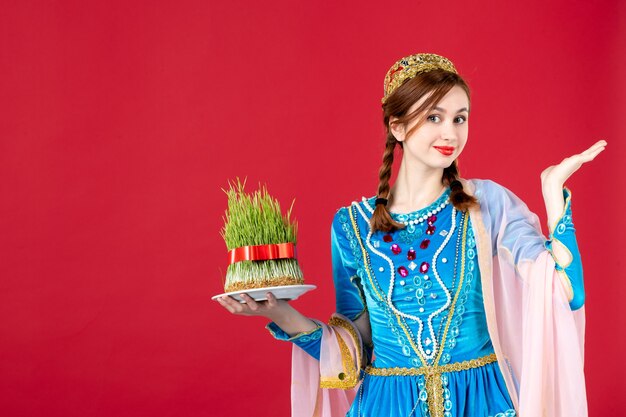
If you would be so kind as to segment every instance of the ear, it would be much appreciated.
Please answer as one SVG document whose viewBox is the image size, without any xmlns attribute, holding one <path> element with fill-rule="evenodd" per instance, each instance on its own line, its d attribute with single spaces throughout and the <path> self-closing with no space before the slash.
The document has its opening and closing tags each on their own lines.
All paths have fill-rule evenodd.
<svg viewBox="0 0 626 417">
<path fill-rule="evenodd" d="M 398 118 L 393 116 L 391 116 L 389 122 L 389 126 L 390 130 L 395 138 L 400 142 L 404 141 L 405 137 L 405 126 L 400 124 L 393 124 L 391 123 L 399 119 Z"/>
</svg>

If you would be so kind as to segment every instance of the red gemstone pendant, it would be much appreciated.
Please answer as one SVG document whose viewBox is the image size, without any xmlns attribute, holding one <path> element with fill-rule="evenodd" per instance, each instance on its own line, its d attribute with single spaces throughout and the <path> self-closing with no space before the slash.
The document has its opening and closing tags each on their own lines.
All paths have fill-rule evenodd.
<svg viewBox="0 0 626 417">
<path fill-rule="evenodd" d="M 397 255 L 397 254 L 401 253 L 402 250 L 398 244 L 394 244 L 390 246 L 393 253 Z"/>
<path fill-rule="evenodd" d="M 407 259 L 413 261 L 411 260 L 415 260 L 416 256 L 416 251 L 414 249 L 410 249 L 407 253 Z"/>
<path fill-rule="evenodd" d="M 400 266 L 398 269 L 399 274 L 403 277 L 406 277 L 408 275 L 408 271 L 405 266 Z"/>
<path fill-rule="evenodd" d="M 433 225 L 429 225 L 426 231 L 426 234 L 431 235 L 433 235 L 435 231 L 436 227 Z"/>
<path fill-rule="evenodd" d="M 430 264 L 426 262 L 422 262 L 422 264 L 420 266 L 420 272 L 422 273 L 426 273 L 429 269 Z"/>
<path fill-rule="evenodd" d="M 391 235 L 389 234 L 387 234 L 383 236 L 383 237 L 384 242 L 388 242 L 387 243 L 392 241 L 393 239 Z"/>
<path fill-rule="evenodd" d="M 436 220 L 437 220 L 437 216 L 433 214 L 434 215 L 432 215 L 427 219 L 427 223 L 430 225 L 433 225 Z"/>
<path fill-rule="evenodd" d="M 425 239 L 421 242 L 420 247 L 421 249 L 425 249 L 428 248 L 430 241 L 429 239 Z"/>
</svg>

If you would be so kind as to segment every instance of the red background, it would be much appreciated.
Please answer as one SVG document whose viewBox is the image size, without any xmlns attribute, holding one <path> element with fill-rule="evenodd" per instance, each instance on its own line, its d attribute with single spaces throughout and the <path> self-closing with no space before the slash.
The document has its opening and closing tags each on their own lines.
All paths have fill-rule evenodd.
<svg viewBox="0 0 626 417">
<path fill-rule="evenodd" d="M 380 106 L 383 76 L 396 59 L 416 52 L 435 52 L 451 58 L 473 89 L 470 139 L 459 164 L 465 178 L 490 178 L 515 191 L 546 224 L 539 178 L 540 170 L 605 138 L 608 149 L 576 173 L 567 185 L 573 190 L 573 210 L 585 271 L 587 294 L 586 372 L 591 416 L 622 416 L 626 403 L 622 388 L 625 314 L 623 189 L 625 82 L 624 1 L 432 2 L 300 2 L 182 1 L 3 1 L 0 16 L 0 239 L 0 416 L 287 416 L 289 412 L 290 344 L 273 340 L 264 328 L 265 319 L 231 316 L 209 297 L 221 292 L 226 250 L 220 235 L 228 179 L 247 176 L 249 191 L 262 181 L 287 209 L 293 197 L 299 228 L 298 255 L 307 281 L 319 287 L 293 304 L 307 315 L 326 320 L 333 309 L 329 240 L 331 219 L 338 207 L 375 193 L 383 146 Z"/>
</svg>

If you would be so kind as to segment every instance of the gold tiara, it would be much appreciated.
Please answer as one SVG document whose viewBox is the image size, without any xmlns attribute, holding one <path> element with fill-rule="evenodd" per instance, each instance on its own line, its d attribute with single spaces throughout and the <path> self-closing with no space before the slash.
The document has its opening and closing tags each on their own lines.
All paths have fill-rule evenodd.
<svg viewBox="0 0 626 417">
<path fill-rule="evenodd" d="M 388 96 L 392 94 L 406 79 L 412 78 L 417 74 L 437 69 L 441 69 L 458 74 L 452 62 L 446 58 L 435 54 L 423 53 L 419 53 L 399 59 L 388 71 L 384 80 L 384 95 L 381 101 L 384 104 Z"/>
</svg>

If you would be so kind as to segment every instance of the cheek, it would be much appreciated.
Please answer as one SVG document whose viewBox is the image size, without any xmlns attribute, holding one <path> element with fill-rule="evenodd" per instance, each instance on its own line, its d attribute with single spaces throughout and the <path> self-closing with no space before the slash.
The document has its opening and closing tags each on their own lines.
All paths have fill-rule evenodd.
<svg viewBox="0 0 626 417">
<path fill-rule="evenodd" d="M 467 143 L 467 135 L 464 136 L 459 138 L 458 144 L 459 146 L 459 153 L 463 151 Z"/>
<path fill-rule="evenodd" d="M 466 128 L 460 132 L 459 137 L 459 143 L 463 144 L 462 145 L 463 147 L 467 143 L 468 137 L 468 129 Z"/>
</svg>

